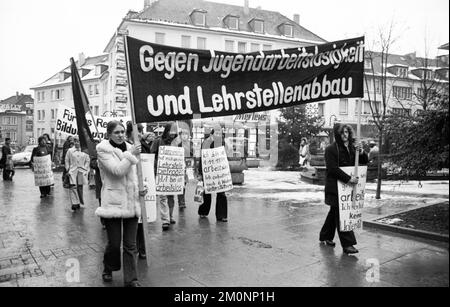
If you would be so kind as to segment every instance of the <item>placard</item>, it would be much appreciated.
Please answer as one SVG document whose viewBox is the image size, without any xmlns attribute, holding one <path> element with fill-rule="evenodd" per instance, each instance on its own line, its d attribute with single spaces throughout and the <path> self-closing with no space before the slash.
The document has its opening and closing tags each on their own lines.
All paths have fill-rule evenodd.
<svg viewBox="0 0 450 307">
<path fill-rule="evenodd" d="M 232 180 L 231 176 L 230 169 L 225 149 L 222 145 L 221 147 L 212 149 L 202 149 L 202 170 L 205 189 L 205 194 L 218 193 L 233 190 Z"/>
<path fill-rule="evenodd" d="M 49 186 L 53 184 L 54 184 L 54 175 L 52 169 L 52 163 L 50 154 L 45 156 L 39 157 L 34 156 L 33 161 L 33 167 L 35 182 L 35 186 Z"/>
<path fill-rule="evenodd" d="M 141 154 L 140 156 L 142 167 L 142 172 L 144 188 L 148 191 L 144 198 L 146 208 L 147 220 L 149 223 L 157 221 L 157 213 L 156 192 L 156 188 L 154 170 L 154 164 L 155 154 Z"/>
<path fill-rule="evenodd" d="M 160 146 L 159 149 L 156 179 L 156 195 L 179 195 L 183 194 L 185 182 L 185 171 L 184 148 L 171 146 Z"/>
<path fill-rule="evenodd" d="M 367 166 L 358 166 L 358 174 L 359 180 L 355 190 L 353 185 L 348 184 L 338 181 L 339 214 L 340 220 L 340 231 L 362 230 L 362 210 L 364 205 L 365 189 L 367 174 Z M 339 168 L 349 175 L 353 177 L 355 167 L 352 166 L 348 167 Z M 353 200 L 355 197 L 355 203 L 353 206 Z"/>
</svg>

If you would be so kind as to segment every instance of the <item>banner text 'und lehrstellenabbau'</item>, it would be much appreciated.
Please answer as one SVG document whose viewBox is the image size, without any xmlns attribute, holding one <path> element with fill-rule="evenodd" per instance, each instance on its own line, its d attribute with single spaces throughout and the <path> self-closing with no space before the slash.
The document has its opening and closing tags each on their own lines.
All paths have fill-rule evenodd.
<svg viewBox="0 0 450 307">
<path fill-rule="evenodd" d="M 364 43 L 363 37 L 304 47 L 240 54 L 215 51 L 188 49 L 159 45 L 127 37 L 131 82 L 137 122 L 149 122 L 222 116 L 263 111 L 335 98 L 363 97 Z"/>
</svg>

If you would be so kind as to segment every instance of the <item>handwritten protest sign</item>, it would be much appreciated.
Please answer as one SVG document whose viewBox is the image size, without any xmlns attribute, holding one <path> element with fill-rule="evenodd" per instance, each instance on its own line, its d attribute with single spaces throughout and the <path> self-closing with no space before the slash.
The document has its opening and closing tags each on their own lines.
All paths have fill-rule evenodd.
<svg viewBox="0 0 450 307">
<path fill-rule="evenodd" d="M 147 222 L 155 222 L 157 218 L 156 190 L 154 170 L 154 164 L 155 154 L 140 154 L 141 159 L 143 176 L 144 189 L 146 189 L 147 193 L 144 198 L 146 207 Z"/>
<path fill-rule="evenodd" d="M 209 194 L 223 192 L 232 190 L 233 188 L 232 180 L 229 165 L 224 146 L 212 149 L 202 149 L 202 169 L 205 188 L 205 193 Z"/>
<path fill-rule="evenodd" d="M 54 184 L 54 177 L 52 169 L 52 163 L 50 154 L 45 156 L 39 157 L 34 157 L 33 160 L 33 166 L 35 182 L 35 186 L 49 186 L 53 184 Z"/>
<path fill-rule="evenodd" d="M 75 110 L 66 106 L 60 105 L 58 109 L 55 127 L 55 133 L 67 136 L 69 135 L 78 136 L 77 125 Z M 86 118 L 91 132 L 93 137 L 96 138 L 104 139 L 106 135 L 106 131 L 107 125 L 110 121 L 115 120 L 119 121 L 126 126 L 127 121 L 131 121 L 131 117 L 102 117 L 94 116 L 94 122 L 91 116 L 87 114 Z"/>
<path fill-rule="evenodd" d="M 179 195 L 183 193 L 185 182 L 185 171 L 184 150 L 182 147 L 166 146 L 160 146 L 159 151 L 156 179 L 156 195 Z"/>
<path fill-rule="evenodd" d="M 353 185 L 349 185 L 339 181 L 338 182 L 339 209 L 340 225 L 340 230 L 343 231 L 362 230 L 362 211 L 364 203 L 366 178 L 367 176 L 367 166 L 360 166 L 358 169 L 358 173 L 359 181 L 355 190 Z M 342 170 L 349 175 L 352 176 L 355 169 L 354 167 L 341 167 Z M 355 203 L 353 206 L 353 199 L 355 199 Z"/>
</svg>

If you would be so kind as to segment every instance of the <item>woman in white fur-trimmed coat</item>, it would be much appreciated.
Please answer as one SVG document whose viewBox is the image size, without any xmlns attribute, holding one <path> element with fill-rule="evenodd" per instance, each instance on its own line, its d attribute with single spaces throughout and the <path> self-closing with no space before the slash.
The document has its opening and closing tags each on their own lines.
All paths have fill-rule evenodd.
<svg viewBox="0 0 450 307">
<path fill-rule="evenodd" d="M 120 270 L 121 266 L 120 248 L 122 241 L 122 227 L 123 229 L 123 269 L 125 286 L 137 287 L 141 285 L 137 282 L 137 257 L 136 238 L 138 219 L 141 214 L 140 209 L 138 181 L 136 165 L 141 148 L 140 144 L 133 146 L 125 142 L 125 129 L 122 123 L 118 121 L 110 121 L 107 127 L 108 140 L 102 141 L 97 147 L 98 164 L 102 181 L 101 200 L 101 207 L 97 208 L 96 215 L 104 219 L 108 237 L 108 242 L 104 256 L 104 269 L 102 277 L 105 282 L 112 282 L 112 272 Z"/>
</svg>

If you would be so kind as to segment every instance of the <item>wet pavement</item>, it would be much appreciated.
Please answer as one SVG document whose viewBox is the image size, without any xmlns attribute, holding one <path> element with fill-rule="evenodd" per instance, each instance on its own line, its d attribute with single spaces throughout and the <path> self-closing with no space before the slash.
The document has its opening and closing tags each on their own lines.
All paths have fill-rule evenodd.
<svg viewBox="0 0 450 307">
<path fill-rule="evenodd" d="M 146 267 L 145 261 L 139 261 L 139 278 L 144 286 L 193 287 L 220 286 L 295 286 L 449 286 L 449 255 L 448 244 L 368 229 L 357 234 L 359 254 L 352 256 L 343 255 L 341 247 L 330 248 L 319 244 L 318 234 L 328 210 L 323 203 L 323 187 L 298 182 L 298 174 L 291 172 L 274 172 L 253 169 L 246 171 L 244 185 L 235 188 L 229 195 L 229 223 L 216 223 L 213 206 L 208 219 L 199 219 L 197 213 L 198 205 L 190 202 L 184 211 L 175 210 L 176 223 L 169 232 L 162 232 L 160 220 L 149 225 L 150 267 Z M 85 188 L 86 207 L 75 213 L 71 212 L 67 192 L 62 188 L 60 172 L 55 174 L 56 183 L 51 197 L 40 200 L 38 187 L 34 187 L 32 172 L 28 169 L 17 169 L 14 182 L 0 182 L 0 286 L 122 286 L 122 272 L 115 272 L 113 284 L 105 284 L 101 281 L 102 259 L 106 235 L 94 213 L 97 205 L 94 191 Z M 386 183 L 383 187 L 383 200 L 374 200 L 374 184 L 369 184 L 364 218 L 366 219 L 448 200 L 448 181 L 422 182 L 422 188 L 415 188 L 416 182 Z M 80 281 L 72 280 L 70 274 L 73 263 L 80 263 Z"/>
</svg>

